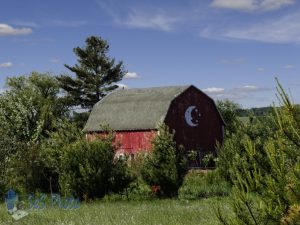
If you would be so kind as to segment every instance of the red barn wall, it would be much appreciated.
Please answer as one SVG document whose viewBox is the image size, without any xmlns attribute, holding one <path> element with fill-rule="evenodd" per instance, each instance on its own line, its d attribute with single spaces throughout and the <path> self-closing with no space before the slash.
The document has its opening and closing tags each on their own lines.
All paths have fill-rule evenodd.
<svg viewBox="0 0 300 225">
<path fill-rule="evenodd" d="M 175 134 L 174 136 L 176 143 L 184 146 L 186 150 L 194 150 L 198 151 L 199 157 L 202 158 L 202 156 L 208 153 L 217 153 L 215 148 L 217 141 L 222 143 L 223 139 L 223 121 L 219 115 L 213 100 L 200 91 L 193 87 L 191 87 L 173 100 L 169 109 L 166 117 L 165 122 L 172 130 L 175 130 Z M 188 107 L 195 106 L 194 110 L 192 111 L 191 116 L 193 118 L 192 122 L 199 125 L 195 126 L 190 126 L 186 121 L 185 113 Z M 198 116 L 200 112 L 201 116 Z"/>
<path fill-rule="evenodd" d="M 134 154 L 140 151 L 149 151 L 151 148 L 151 142 L 153 138 L 154 138 L 156 134 L 156 130 L 147 130 L 145 131 L 117 131 L 115 132 L 114 143 L 116 145 L 117 149 L 117 155 L 122 154 Z M 91 141 L 92 140 L 96 138 L 95 135 L 103 135 L 103 133 L 99 132 L 97 133 L 91 133 L 87 134 L 87 140 Z"/>
</svg>

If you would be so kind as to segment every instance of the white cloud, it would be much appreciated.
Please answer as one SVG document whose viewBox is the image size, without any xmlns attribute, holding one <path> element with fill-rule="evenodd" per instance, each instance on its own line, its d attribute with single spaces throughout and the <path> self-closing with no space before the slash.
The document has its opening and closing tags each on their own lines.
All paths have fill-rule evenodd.
<svg viewBox="0 0 300 225">
<path fill-rule="evenodd" d="M 213 98 L 218 99 L 227 99 L 234 100 L 234 101 L 252 98 L 256 96 L 257 98 L 256 94 L 263 92 L 274 90 L 271 88 L 266 88 L 260 87 L 253 85 L 245 85 L 243 86 L 237 87 L 229 89 L 219 88 L 214 87 L 210 88 L 203 89 L 204 93 L 205 92 Z"/>
<path fill-rule="evenodd" d="M 52 59 L 49 61 L 54 64 L 56 64 L 60 63 L 60 60 L 56 58 Z"/>
<path fill-rule="evenodd" d="M 129 79 L 135 79 L 141 77 L 135 72 L 127 72 L 124 77 L 124 78 Z"/>
<path fill-rule="evenodd" d="M 259 72 L 264 72 L 266 70 L 264 68 L 260 67 L 259 66 L 256 70 Z"/>
<path fill-rule="evenodd" d="M 261 7 L 262 9 L 267 11 L 271 10 L 275 10 L 280 8 L 284 6 L 291 5 L 295 3 L 295 0 L 265 0 L 261 1 Z"/>
<path fill-rule="evenodd" d="M 236 10 L 249 11 L 267 11 L 276 10 L 282 7 L 293 4 L 296 0 L 214 0 L 211 4 L 211 6 L 218 8 L 224 8 Z"/>
<path fill-rule="evenodd" d="M 58 20 L 52 20 L 51 23 L 52 25 L 60 27 L 69 27 L 73 28 L 80 27 L 88 24 L 87 23 L 86 21 L 70 21 L 62 20 L 56 19 Z"/>
<path fill-rule="evenodd" d="M 131 28 L 145 29 L 149 29 L 165 31 L 169 31 L 174 30 L 179 23 L 183 22 L 186 18 L 178 13 L 175 14 L 174 12 L 170 13 L 170 9 L 164 10 L 158 8 L 152 7 L 148 7 L 147 9 L 143 8 L 132 8 L 129 4 L 125 7 L 117 7 L 117 3 L 112 0 L 106 1 L 101 0 L 97 0 L 97 4 L 101 7 L 102 10 L 110 16 L 115 24 Z"/>
<path fill-rule="evenodd" d="M 38 26 L 38 24 L 34 22 L 30 21 L 23 21 L 19 20 L 15 20 L 11 22 L 11 24 L 19 26 L 23 26 L 28 27 L 37 28 Z"/>
<path fill-rule="evenodd" d="M 12 36 L 25 35 L 30 34 L 32 33 L 32 29 L 28 28 L 15 28 L 6 24 L 0 24 L 0 36 Z"/>
<path fill-rule="evenodd" d="M 148 14 L 144 12 L 138 11 L 132 11 L 124 21 L 119 21 L 119 23 L 129 27 L 135 28 L 150 29 L 166 31 L 170 31 L 174 29 L 174 25 L 180 21 L 180 19 L 176 17 L 168 16 L 161 13 L 152 14 Z"/>
<path fill-rule="evenodd" d="M 216 39 L 227 39 L 246 40 L 263 42 L 272 43 L 293 43 L 300 44 L 300 11 L 283 17 L 260 22 L 256 24 L 246 25 L 240 28 L 219 27 L 213 28 L 209 28 L 203 29 L 200 33 L 201 37 Z"/>
<path fill-rule="evenodd" d="M 251 0 L 214 0 L 211 5 L 211 6 L 219 8 L 226 8 L 238 10 L 251 10 L 253 7 L 253 1 Z"/>
<path fill-rule="evenodd" d="M 219 94 L 224 92 L 225 89 L 224 88 L 211 87 L 203 89 L 204 92 L 209 93 Z"/>
<path fill-rule="evenodd" d="M 8 68 L 13 66 L 13 63 L 11 62 L 4 62 L 6 63 L 1 63 L 0 66 L 0 68 Z"/>
<path fill-rule="evenodd" d="M 120 83 L 117 84 L 117 85 L 119 89 L 127 89 L 129 87 L 127 85 Z"/>
<path fill-rule="evenodd" d="M 285 69 L 292 69 L 296 66 L 290 64 L 289 65 L 285 65 L 284 68 Z"/>
<path fill-rule="evenodd" d="M 246 85 L 241 87 L 239 87 L 235 89 L 241 91 L 246 92 L 260 91 L 263 89 L 256 87 L 258 86 L 250 85 Z"/>
</svg>

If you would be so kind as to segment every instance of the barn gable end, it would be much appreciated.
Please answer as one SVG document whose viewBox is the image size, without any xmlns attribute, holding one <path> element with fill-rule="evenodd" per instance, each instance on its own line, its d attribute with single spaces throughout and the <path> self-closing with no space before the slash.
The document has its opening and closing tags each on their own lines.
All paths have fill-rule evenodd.
<svg viewBox="0 0 300 225">
<path fill-rule="evenodd" d="M 177 144 L 184 146 L 186 150 L 193 150 L 197 152 L 198 162 L 205 155 L 211 153 L 215 155 L 216 153 L 216 142 L 222 143 L 223 139 L 224 122 L 213 100 L 200 90 L 193 86 L 191 86 L 173 100 L 170 106 L 166 117 L 165 122 L 175 133 L 174 137 Z"/>
</svg>

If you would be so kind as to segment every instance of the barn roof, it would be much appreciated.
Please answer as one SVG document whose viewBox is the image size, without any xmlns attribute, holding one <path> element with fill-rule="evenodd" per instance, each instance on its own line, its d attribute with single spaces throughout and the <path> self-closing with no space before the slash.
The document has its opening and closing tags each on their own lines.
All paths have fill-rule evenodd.
<svg viewBox="0 0 300 225">
<path fill-rule="evenodd" d="M 108 124 L 114 130 L 141 130 L 156 129 L 158 122 L 163 122 L 167 113 L 172 100 L 191 86 L 172 86 L 170 87 L 140 88 L 132 89 L 122 89 L 111 93 L 106 96 L 94 106 L 84 129 L 86 131 L 100 131 L 102 130 L 100 125 Z"/>
</svg>

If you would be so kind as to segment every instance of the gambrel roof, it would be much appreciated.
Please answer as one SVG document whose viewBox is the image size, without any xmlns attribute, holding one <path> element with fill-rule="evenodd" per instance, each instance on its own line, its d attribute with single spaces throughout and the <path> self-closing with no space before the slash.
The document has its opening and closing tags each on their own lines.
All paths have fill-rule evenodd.
<svg viewBox="0 0 300 225">
<path fill-rule="evenodd" d="M 141 88 L 129 89 L 121 89 L 113 92 L 107 95 L 94 106 L 84 129 L 86 132 L 101 131 L 101 125 L 109 125 L 112 130 L 141 130 L 156 129 L 159 122 L 163 122 L 170 106 L 172 100 L 189 88 L 191 86 L 171 86 L 169 87 Z"/>
</svg>

